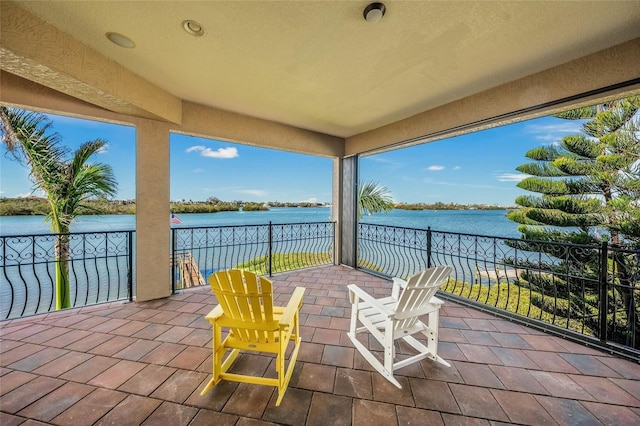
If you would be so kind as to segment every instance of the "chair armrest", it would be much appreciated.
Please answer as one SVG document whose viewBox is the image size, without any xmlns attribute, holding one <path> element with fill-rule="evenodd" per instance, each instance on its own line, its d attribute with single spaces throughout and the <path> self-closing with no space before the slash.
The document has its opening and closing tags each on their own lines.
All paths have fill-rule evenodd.
<svg viewBox="0 0 640 426">
<path fill-rule="evenodd" d="M 224 313 L 221 306 L 219 305 L 218 305 L 208 313 L 205 317 L 205 319 L 209 320 L 210 322 L 216 320 L 221 317 Z"/>
<path fill-rule="evenodd" d="M 408 282 L 404 280 L 396 277 L 393 277 L 393 282 L 394 286 L 399 285 L 402 289 L 406 288 L 407 283 Z"/>
<path fill-rule="evenodd" d="M 400 293 L 400 288 L 405 289 L 407 285 L 407 283 L 405 280 L 395 277 L 393 279 L 392 297 L 397 300 L 399 299 Z"/>
<path fill-rule="evenodd" d="M 440 299 L 435 296 L 434 296 L 430 299 L 430 303 L 434 304 L 441 305 L 445 303 L 444 301 Z"/>
<path fill-rule="evenodd" d="M 389 309 L 380 303 L 374 298 L 363 290 L 354 284 L 347 285 L 347 287 L 350 292 L 350 300 L 353 305 L 355 301 L 353 296 L 355 296 L 370 304 L 373 307 L 380 312 L 390 317 L 391 316 L 395 315 L 395 312 Z"/>
<path fill-rule="evenodd" d="M 302 304 L 302 299 L 305 291 L 305 287 L 296 287 L 279 321 L 279 326 L 287 326 L 291 324 L 294 317 L 296 313 Z"/>
</svg>

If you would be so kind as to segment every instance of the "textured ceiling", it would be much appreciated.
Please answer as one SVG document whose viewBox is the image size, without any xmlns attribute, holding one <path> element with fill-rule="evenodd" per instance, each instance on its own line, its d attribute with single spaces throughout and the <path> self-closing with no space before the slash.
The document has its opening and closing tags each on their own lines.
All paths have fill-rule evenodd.
<svg viewBox="0 0 640 426">
<path fill-rule="evenodd" d="M 161 89 L 180 99 L 336 136 L 347 137 L 361 133 L 555 66 L 640 36 L 640 2 L 514 1 L 386 1 L 387 13 L 380 22 L 372 24 L 363 20 L 362 13 L 367 1 L 17 1 L 20 6 Z M 132 50 L 113 45 L 104 35 L 110 31 L 127 35 L 137 44 Z M 202 37 L 193 37 L 184 31 L 180 23 L 187 19 L 197 20 L 206 30 Z"/>
</svg>

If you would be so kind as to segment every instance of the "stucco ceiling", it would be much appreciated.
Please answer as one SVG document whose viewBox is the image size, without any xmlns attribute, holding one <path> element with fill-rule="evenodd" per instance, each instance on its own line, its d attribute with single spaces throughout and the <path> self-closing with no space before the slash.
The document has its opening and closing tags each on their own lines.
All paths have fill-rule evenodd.
<svg viewBox="0 0 640 426">
<path fill-rule="evenodd" d="M 367 1 L 19 1 L 18 5 L 175 97 L 208 106 L 270 120 L 339 137 L 349 137 L 547 69 L 640 36 L 640 1 L 504 1 L 386 1 L 386 16 L 375 25 L 364 20 L 362 14 Z M 110 42 L 105 35 L 109 31 L 129 36 L 137 45 L 132 49 L 125 49 Z M 194 37 L 183 30 L 181 23 L 189 18 L 198 22 L 206 29 L 202 37 Z"/>
</svg>

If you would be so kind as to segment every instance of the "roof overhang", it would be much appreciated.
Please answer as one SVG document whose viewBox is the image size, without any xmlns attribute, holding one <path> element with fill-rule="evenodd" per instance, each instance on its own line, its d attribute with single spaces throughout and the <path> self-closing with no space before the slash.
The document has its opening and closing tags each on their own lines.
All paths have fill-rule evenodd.
<svg viewBox="0 0 640 426">
<path fill-rule="evenodd" d="M 388 1 L 385 17 L 375 25 L 363 20 L 362 11 L 368 2 L 235 2 L 124 1 L 120 2 L 1 1 L 0 65 L 2 70 L 75 99 L 105 111 L 104 117 L 137 118 L 163 121 L 176 131 L 287 149 L 298 142 L 297 151 L 322 155 L 350 155 L 410 143 L 418 143 L 449 134 L 531 117 L 590 100 L 640 92 L 640 9 L 635 2 L 518 2 L 410 2 Z M 130 50 L 112 44 L 104 34 L 113 30 L 134 39 L 136 47 Z M 193 37 L 181 28 L 184 19 L 196 19 L 206 30 L 202 37 Z M 21 101 L 12 98 L 3 89 L 2 102 Z"/>
</svg>

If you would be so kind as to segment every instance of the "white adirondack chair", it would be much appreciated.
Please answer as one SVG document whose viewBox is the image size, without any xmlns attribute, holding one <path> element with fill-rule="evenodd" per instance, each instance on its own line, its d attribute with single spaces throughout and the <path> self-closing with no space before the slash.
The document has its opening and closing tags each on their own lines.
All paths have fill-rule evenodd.
<svg viewBox="0 0 640 426">
<path fill-rule="evenodd" d="M 350 301 L 352 306 L 349 337 L 357 349 L 370 364 L 384 377 L 399 388 L 403 388 L 394 377 L 393 371 L 426 358 L 432 359 L 449 367 L 451 365 L 437 355 L 439 310 L 443 302 L 434 296 L 440 285 L 445 283 L 452 271 L 450 266 L 438 266 L 415 274 L 406 281 L 394 277 L 391 297 L 375 299 L 356 285 L 348 285 Z M 357 333 L 369 332 L 384 347 L 384 358 L 382 362 L 358 340 Z M 394 342 L 401 338 L 419 353 L 395 362 L 396 356 Z M 421 333 L 426 339 L 426 346 L 411 335 Z M 426 324 L 419 318 L 424 315 L 428 315 Z M 358 320 L 362 323 L 362 327 L 357 327 Z"/>
</svg>

